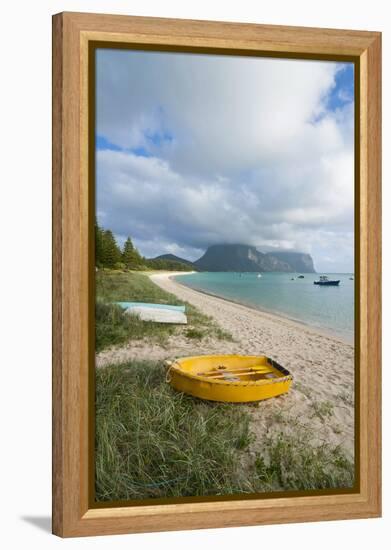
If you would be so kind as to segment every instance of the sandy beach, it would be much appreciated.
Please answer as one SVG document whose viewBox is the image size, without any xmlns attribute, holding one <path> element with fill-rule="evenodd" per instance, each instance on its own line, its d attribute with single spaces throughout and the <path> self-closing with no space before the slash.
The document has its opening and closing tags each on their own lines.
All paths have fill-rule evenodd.
<svg viewBox="0 0 391 550">
<path fill-rule="evenodd" d="M 204 313 L 214 318 L 220 327 L 232 333 L 234 341 L 230 342 L 208 338 L 194 342 L 180 335 L 176 335 L 163 345 L 149 343 L 145 341 L 131 342 L 121 347 L 109 349 L 97 354 L 96 365 L 100 367 L 108 364 L 121 363 L 131 359 L 144 359 L 161 360 L 178 356 L 218 353 L 264 354 L 276 360 L 292 373 L 294 381 L 289 393 L 281 397 L 246 406 L 251 409 L 252 430 L 256 437 L 252 445 L 252 452 L 262 452 L 262 442 L 265 437 L 303 433 L 310 445 L 316 447 L 325 443 L 341 447 L 351 460 L 354 456 L 354 347 L 348 344 L 296 322 L 253 309 L 190 289 L 172 279 L 175 273 L 150 274 L 151 280 L 158 286 L 195 306 Z"/>
</svg>

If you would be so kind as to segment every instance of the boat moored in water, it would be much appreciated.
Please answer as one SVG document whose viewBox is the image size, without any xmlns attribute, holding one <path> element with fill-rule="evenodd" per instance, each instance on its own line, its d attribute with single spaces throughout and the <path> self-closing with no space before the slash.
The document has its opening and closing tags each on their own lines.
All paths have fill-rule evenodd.
<svg viewBox="0 0 391 550">
<path fill-rule="evenodd" d="M 288 392 L 292 381 L 292 377 L 289 371 L 273 360 L 265 356 L 217 355 L 205 355 L 201 356 L 186 357 L 166 362 L 167 370 L 167 381 L 177 390 L 201 399 L 224 402 L 252 402 L 267 399 Z"/>
<path fill-rule="evenodd" d="M 338 286 L 340 282 L 340 280 L 330 280 L 327 276 L 323 275 L 321 275 L 318 281 L 314 281 L 315 286 L 316 285 L 323 286 Z"/>
</svg>

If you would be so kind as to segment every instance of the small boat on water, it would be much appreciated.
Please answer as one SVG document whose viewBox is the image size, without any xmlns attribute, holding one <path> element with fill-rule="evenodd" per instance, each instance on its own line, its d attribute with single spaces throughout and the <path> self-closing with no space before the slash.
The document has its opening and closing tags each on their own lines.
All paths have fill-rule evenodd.
<svg viewBox="0 0 391 550">
<path fill-rule="evenodd" d="M 304 275 L 300 275 L 296 278 L 300 279 L 304 279 L 305 278 Z"/>
<path fill-rule="evenodd" d="M 205 355 L 201 356 L 186 357 L 166 362 L 167 370 L 167 382 L 177 390 L 201 399 L 223 402 L 251 402 L 263 400 L 280 395 L 289 391 L 293 379 L 289 371 L 273 360 L 265 356 L 217 355 Z"/>
<path fill-rule="evenodd" d="M 261 278 L 262 276 L 259 272 L 257 275 L 257 278 Z"/>
<path fill-rule="evenodd" d="M 327 276 L 323 275 L 321 275 L 318 281 L 314 281 L 315 286 L 316 285 L 323 286 L 338 286 L 340 282 L 340 280 L 330 280 Z"/>
</svg>

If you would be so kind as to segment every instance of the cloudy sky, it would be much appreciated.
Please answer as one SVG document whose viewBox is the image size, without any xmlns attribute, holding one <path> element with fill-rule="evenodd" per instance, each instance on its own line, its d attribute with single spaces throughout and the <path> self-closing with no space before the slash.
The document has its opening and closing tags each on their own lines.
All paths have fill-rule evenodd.
<svg viewBox="0 0 391 550">
<path fill-rule="evenodd" d="M 257 246 L 260 250 L 289 249 L 312 253 L 317 271 L 353 271 L 354 183 L 354 150 L 353 65 L 340 63 L 114 50 L 97 50 L 96 172 L 97 178 L 97 215 L 101 226 L 112 230 L 121 244 L 129 234 L 143 255 L 150 257 L 165 253 L 173 253 L 189 259 L 198 259 L 209 245 L 220 243 L 243 243 Z"/>
</svg>

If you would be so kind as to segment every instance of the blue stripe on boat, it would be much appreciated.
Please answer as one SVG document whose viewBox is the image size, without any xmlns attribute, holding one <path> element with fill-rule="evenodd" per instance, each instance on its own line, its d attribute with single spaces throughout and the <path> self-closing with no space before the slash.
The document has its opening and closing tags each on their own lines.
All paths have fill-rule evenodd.
<svg viewBox="0 0 391 550">
<path fill-rule="evenodd" d="M 138 302 L 114 302 L 124 309 L 126 309 L 134 307 L 147 307 L 155 309 L 165 309 L 183 312 L 185 312 L 185 306 L 183 305 L 178 306 L 165 304 L 144 303 Z"/>
</svg>

